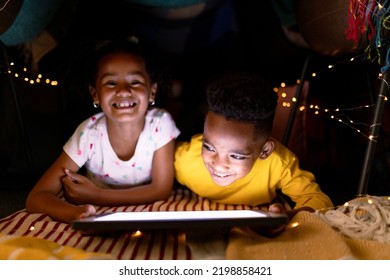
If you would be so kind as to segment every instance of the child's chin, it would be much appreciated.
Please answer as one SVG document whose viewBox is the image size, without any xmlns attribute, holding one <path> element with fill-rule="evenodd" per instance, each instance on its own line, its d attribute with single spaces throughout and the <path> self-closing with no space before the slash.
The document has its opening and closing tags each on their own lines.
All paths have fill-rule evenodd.
<svg viewBox="0 0 390 280">
<path fill-rule="evenodd" d="M 231 185 L 235 180 L 232 180 L 232 178 L 226 179 L 217 178 L 213 177 L 213 182 L 218 185 L 224 187 Z"/>
</svg>

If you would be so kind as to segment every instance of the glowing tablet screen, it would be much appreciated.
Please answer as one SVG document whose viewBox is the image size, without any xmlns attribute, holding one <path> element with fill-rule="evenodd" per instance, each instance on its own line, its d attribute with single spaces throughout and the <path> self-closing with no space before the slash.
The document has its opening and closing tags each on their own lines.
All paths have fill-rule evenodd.
<svg viewBox="0 0 390 280">
<path fill-rule="evenodd" d="M 288 223 L 288 217 L 284 214 L 278 214 L 257 210 L 217 210 L 215 211 L 183 211 L 139 212 L 124 212 L 108 213 L 78 220 L 72 223 L 74 229 L 86 231 L 111 231 L 126 230 L 149 229 L 189 228 L 192 227 L 222 227 L 245 226 L 252 226 L 275 227 Z"/>
</svg>

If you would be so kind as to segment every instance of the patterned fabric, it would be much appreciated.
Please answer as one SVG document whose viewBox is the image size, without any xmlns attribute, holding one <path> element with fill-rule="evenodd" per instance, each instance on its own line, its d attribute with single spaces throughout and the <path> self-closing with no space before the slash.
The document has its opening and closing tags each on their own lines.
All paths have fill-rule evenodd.
<svg viewBox="0 0 390 280">
<path fill-rule="evenodd" d="M 0 232 L 5 235 L 23 237 L 32 237 L 53 242 L 61 246 L 65 246 L 85 251 L 87 253 L 92 253 L 107 254 L 111 259 L 130 260 L 190 260 L 195 258 L 186 236 L 185 230 L 169 230 L 134 232 L 125 232 L 112 234 L 108 234 L 103 236 L 91 236 L 83 235 L 79 232 L 72 229 L 71 225 L 55 221 L 46 215 L 40 214 L 29 214 L 25 210 L 21 210 L 0 220 Z M 257 209 L 267 210 L 268 205 L 256 207 L 252 207 L 241 205 L 225 205 L 202 198 L 193 193 L 188 188 L 177 187 L 172 192 L 170 197 L 165 201 L 158 201 L 151 204 L 127 206 L 115 207 L 101 207 L 97 209 L 97 213 L 101 213 L 125 211 L 133 212 L 166 211 L 236 210 Z M 215 254 L 224 255 L 224 252 L 214 252 Z M 0 242 L 0 253 L 3 248 Z M 287 208 L 288 203 L 284 203 Z"/>
<path fill-rule="evenodd" d="M 96 183 L 102 187 L 112 187 L 116 185 L 136 185 L 146 183 L 151 180 L 152 163 L 154 152 L 178 136 L 180 132 L 177 128 L 171 116 L 166 110 L 155 108 L 148 111 L 145 122 L 145 126 L 138 139 L 138 142 L 133 156 L 129 161 L 124 161 L 118 158 L 113 149 L 110 143 L 107 132 L 106 119 L 102 112 L 95 115 L 82 122 L 64 146 L 64 150 L 75 163 L 81 167 L 85 166 L 88 172 L 88 176 Z"/>
</svg>

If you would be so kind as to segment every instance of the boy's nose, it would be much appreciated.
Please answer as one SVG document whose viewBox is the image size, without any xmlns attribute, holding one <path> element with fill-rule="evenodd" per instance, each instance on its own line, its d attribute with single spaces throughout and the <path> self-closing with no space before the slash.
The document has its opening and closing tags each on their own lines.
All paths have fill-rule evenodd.
<svg viewBox="0 0 390 280">
<path fill-rule="evenodd" d="M 225 170 L 229 168 L 228 167 L 225 159 L 219 156 L 214 156 L 212 160 L 212 164 L 215 169 Z"/>
</svg>

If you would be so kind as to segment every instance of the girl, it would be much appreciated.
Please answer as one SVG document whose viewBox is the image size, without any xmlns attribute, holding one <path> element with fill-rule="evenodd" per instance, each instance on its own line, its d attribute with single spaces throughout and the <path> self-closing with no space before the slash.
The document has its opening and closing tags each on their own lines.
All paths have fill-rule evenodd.
<svg viewBox="0 0 390 280">
<path fill-rule="evenodd" d="M 162 109 L 152 107 L 155 103 L 157 84 L 149 66 L 147 58 L 137 43 L 125 40 L 107 41 L 97 47 L 91 64 L 92 68 L 89 89 L 95 107 L 100 107 L 102 111 L 82 122 L 64 146 L 61 154 L 35 185 L 27 197 L 26 210 L 31 213 L 45 213 L 54 219 L 69 223 L 76 219 L 93 215 L 96 211 L 93 205 L 110 206 L 147 203 L 168 198 L 173 185 L 174 177 L 173 163 L 175 139 L 180 133 L 169 113 Z M 77 173 L 82 166 L 86 172 L 85 176 Z M 63 192 L 65 200 L 59 195 Z"/>
</svg>

